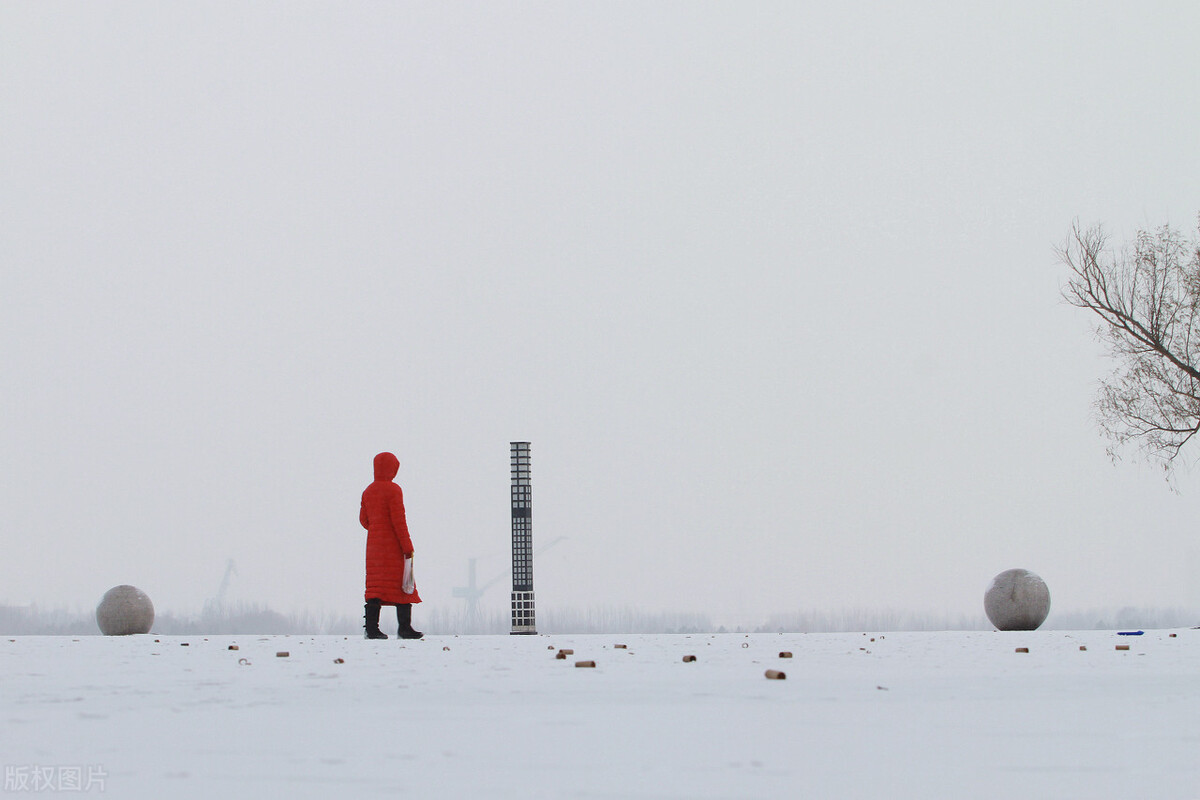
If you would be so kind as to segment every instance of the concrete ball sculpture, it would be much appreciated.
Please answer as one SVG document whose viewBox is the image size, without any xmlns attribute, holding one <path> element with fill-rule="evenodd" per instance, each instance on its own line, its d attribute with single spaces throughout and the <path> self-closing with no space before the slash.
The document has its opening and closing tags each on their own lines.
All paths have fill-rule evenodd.
<svg viewBox="0 0 1200 800">
<path fill-rule="evenodd" d="M 998 574 L 985 594 L 984 604 L 987 617 L 999 631 L 1035 631 L 1047 618 L 1050 607 L 1050 594 L 1045 582 L 1036 574 L 1024 569 L 1011 569 Z"/>
<path fill-rule="evenodd" d="M 150 598 L 142 591 L 132 585 L 119 585 L 106 592 L 96 609 L 96 620 L 102 634 L 111 636 L 149 633 L 154 621 L 154 609 Z"/>
</svg>

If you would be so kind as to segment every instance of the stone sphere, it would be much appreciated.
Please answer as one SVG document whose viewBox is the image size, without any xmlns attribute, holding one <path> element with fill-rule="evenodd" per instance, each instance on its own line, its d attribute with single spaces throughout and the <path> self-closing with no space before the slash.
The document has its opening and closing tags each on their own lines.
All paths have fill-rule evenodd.
<svg viewBox="0 0 1200 800">
<path fill-rule="evenodd" d="M 150 598 L 142 591 L 132 585 L 119 585 L 106 592 L 96 609 L 96 620 L 103 635 L 125 635 L 149 633 L 154 621 L 154 609 Z"/>
<path fill-rule="evenodd" d="M 1047 618 L 1050 607 L 1050 594 L 1045 582 L 1033 572 L 1023 569 L 1011 569 L 998 574 L 985 594 L 984 604 L 987 617 L 999 631 L 1035 631 Z"/>
</svg>

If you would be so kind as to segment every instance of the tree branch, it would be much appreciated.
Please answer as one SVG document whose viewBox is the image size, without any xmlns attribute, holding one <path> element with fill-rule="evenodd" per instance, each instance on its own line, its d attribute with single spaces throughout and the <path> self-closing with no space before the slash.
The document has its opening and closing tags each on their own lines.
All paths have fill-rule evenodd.
<svg viewBox="0 0 1200 800">
<path fill-rule="evenodd" d="M 1077 222 L 1063 245 L 1055 249 L 1059 259 L 1072 273 L 1062 292 L 1067 303 L 1092 312 L 1097 320 L 1097 335 L 1106 342 L 1118 367 L 1102 384 L 1096 404 L 1101 430 L 1119 446 L 1136 441 L 1147 456 L 1162 460 L 1168 469 L 1183 449 L 1200 431 L 1200 357 L 1193 345 L 1200 342 L 1200 238 L 1189 244 L 1168 226 L 1139 232 L 1132 249 L 1113 254 L 1108 248 L 1108 238 L 1100 226 L 1084 229 Z"/>
</svg>

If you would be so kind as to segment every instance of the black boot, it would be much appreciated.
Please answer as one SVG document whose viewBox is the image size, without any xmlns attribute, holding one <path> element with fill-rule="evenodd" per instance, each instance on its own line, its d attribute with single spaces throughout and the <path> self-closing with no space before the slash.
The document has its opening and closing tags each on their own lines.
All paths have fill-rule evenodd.
<svg viewBox="0 0 1200 800">
<path fill-rule="evenodd" d="M 398 604 L 396 607 L 397 611 L 398 629 L 398 637 L 404 639 L 421 639 L 423 636 L 423 632 L 414 630 L 412 626 L 412 604 Z"/>
<path fill-rule="evenodd" d="M 367 639 L 388 639 L 387 635 L 382 632 L 379 627 L 379 619 L 381 607 L 381 601 L 376 598 L 366 601 L 364 619 L 365 617 L 364 636 Z"/>
</svg>

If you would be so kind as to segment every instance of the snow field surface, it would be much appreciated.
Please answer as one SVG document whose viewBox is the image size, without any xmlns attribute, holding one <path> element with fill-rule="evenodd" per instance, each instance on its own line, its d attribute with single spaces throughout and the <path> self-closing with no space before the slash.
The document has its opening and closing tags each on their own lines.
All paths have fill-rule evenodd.
<svg viewBox="0 0 1200 800">
<path fill-rule="evenodd" d="M 1200 631 L 1180 629 L 1127 637 L 1104 631 L 676 635 L 430 636 L 420 641 L 373 641 L 339 636 L 7 637 L 0 639 L 5 796 L 35 793 L 14 780 L 21 769 L 101 766 L 104 797 L 133 798 L 387 797 L 432 798 L 1100 798 L 1115 797 L 1200 798 Z M 767 680 L 767 669 L 783 670 L 786 680 Z"/>
</svg>

